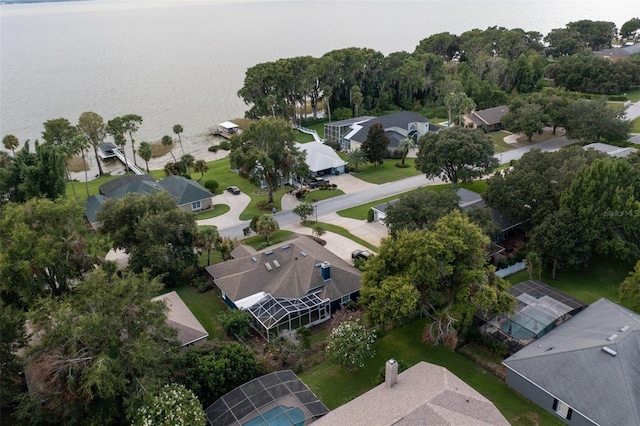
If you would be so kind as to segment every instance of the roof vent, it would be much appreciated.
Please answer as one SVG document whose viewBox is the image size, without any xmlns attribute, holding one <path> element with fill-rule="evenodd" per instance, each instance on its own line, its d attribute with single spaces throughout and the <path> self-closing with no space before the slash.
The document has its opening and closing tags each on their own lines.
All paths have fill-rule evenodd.
<svg viewBox="0 0 640 426">
<path fill-rule="evenodd" d="M 301 251 L 300 254 L 304 257 L 308 256 L 307 255 L 307 253 L 303 251 Z"/>
<path fill-rule="evenodd" d="M 627 331 L 630 327 L 627 325 L 623 326 L 622 329 L 621 327 L 619 331 L 622 332 L 623 332 Z"/>
<path fill-rule="evenodd" d="M 618 336 L 617 334 L 613 334 L 607 338 L 608 341 L 612 341 L 616 339 Z"/>
<path fill-rule="evenodd" d="M 603 345 L 602 350 L 610 355 L 615 357 L 617 354 L 617 352 L 610 348 L 606 346 L 604 346 Z"/>
<path fill-rule="evenodd" d="M 271 250 L 264 252 L 264 255 L 269 255 L 273 254 L 273 251 Z"/>
<path fill-rule="evenodd" d="M 288 244 L 283 246 L 280 248 L 283 250 L 285 250 L 290 248 L 290 245 Z"/>
<path fill-rule="evenodd" d="M 276 268 L 280 268 L 281 266 L 277 260 L 273 260 L 273 264 Z"/>
<path fill-rule="evenodd" d="M 272 271 L 273 269 L 273 268 L 269 262 L 268 262 L 264 264 L 266 268 L 268 271 Z"/>
<path fill-rule="evenodd" d="M 251 259 L 253 262 L 257 262 L 258 259 L 254 256 L 252 256 Z"/>
</svg>

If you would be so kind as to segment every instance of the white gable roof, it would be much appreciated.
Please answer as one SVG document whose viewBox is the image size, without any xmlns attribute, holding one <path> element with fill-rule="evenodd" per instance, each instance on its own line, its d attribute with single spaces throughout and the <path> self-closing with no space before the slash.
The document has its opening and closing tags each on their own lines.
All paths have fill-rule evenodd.
<svg viewBox="0 0 640 426">
<path fill-rule="evenodd" d="M 340 158 L 332 148 L 322 143 L 313 142 L 302 144 L 296 144 L 300 151 L 306 152 L 306 161 L 311 172 L 315 172 L 328 169 L 340 167 L 346 165 L 346 162 Z"/>
</svg>

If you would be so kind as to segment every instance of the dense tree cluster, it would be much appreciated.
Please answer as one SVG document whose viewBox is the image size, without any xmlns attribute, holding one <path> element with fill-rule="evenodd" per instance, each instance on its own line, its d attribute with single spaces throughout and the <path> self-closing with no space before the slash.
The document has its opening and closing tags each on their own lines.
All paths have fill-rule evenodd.
<svg viewBox="0 0 640 426">
<path fill-rule="evenodd" d="M 282 119 L 266 118 L 254 123 L 246 130 L 232 139 L 231 146 L 230 160 L 233 168 L 238 169 L 240 173 L 246 177 L 250 177 L 257 183 L 264 182 L 268 189 L 268 202 L 273 204 L 273 192 L 293 175 L 304 177 L 309 175 L 308 166 L 305 161 L 305 153 L 299 150 L 294 144 L 295 140 L 294 131 L 289 123 Z"/>
<path fill-rule="evenodd" d="M 98 220 L 102 223 L 98 232 L 109 237 L 114 248 L 124 250 L 129 256 L 129 267 L 137 273 L 147 270 L 154 276 L 162 276 L 162 280 L 169 288 L 183 283 L 185 269 L 196 264 L 194 249 L 196 245 L 197 232 L 194 215 L 180 210 L 175 204 L 175 200 L 166 191 L 159 191 L 147 196 L 136 194 L 128 194 L 119 200 L 107 200 L 98 213 Z"/>
<path fill-rule="evenodd" d="M 568 23 L 565 28 L 555 29 L 545 36 L 537 32 L 491 26 L 485 30 L 475 29 L 457 35 L 446 32 L 432 35 L 420 41 L 413 52 L 393 52 L 387 56 L 368 48 L 348 48 L 331 51 L 318 58 L 307 56 L 281 59 L 256 65 L 247 70 L 243 86 L 237 93 L 250 108 L 245 114 L 252 118 L 272 116 L 285 118 L 302 117 L 307 103 L 312 106 L 314 118 L 322 104 L 332 119 L 339 120 L 363 114 L 379 115 L 388 110 L 401 109 L 421 111 L 427 116 L 433 116 L 433 112 L 453 111 L 446 100 L 451 93 L 463 95 L 481 109 L 506 103 L 511 92 L 528 93 L 539 90 L 544 76 L 555 78 L 558 86 L 598 93 L 616 93 L 638 82 L 637 59 L 615 63 L 589 55 L 593 51 L 611 47 L 611 41 L 617 36 L 615 25 L 610 22 L 583 20 Z M 621 33 L 624 37 L 638 36 L 637 22 L 633 19 L 623 25 Z M 548 56 L 560 59 L 549 65 Z"/>
<path fill-rule="evenodd" d="M 439 321 L 453 316 L 462 323 L 469 321 L 468 311 L 477 309 L 509 311 L 514 305 L 513 299 L 504 292 L 508 286 L 504 281 L 494 276 L 487 267 L 484 249 L 489 240 L 478 226 L 472 223 L 457 209 L 437 220 L 431 228 L 411 231 L 402 230 L 394 237 L 385 238 L 382 242 L 379 255 L 367 262 L 362 278 L 361 303 L 366 308 L 366 317 L 372 324 L 382 326 L 402 320 L 419 311 L 427 312 Z M 449 323 L 441 328 L 446 334 L 455 333 L 455 328 Z M 437 332 L 432 341 L 442 341 L 443 336 Z"/>
<path fill-rule="evenodd" d="M 593 150 L 585 151 L 579 147 L 571 147 L 556 152 L 544 153 L 534 150 L 524 155 L 514 167 L 489 179 L 485 197 L 488 204 L 505 214 L 514 222 L 527 221 L 530 225 L 528 249 L 539 254 L 543 264 L 551 268 L 553 277 L 558 270 L 587 266 L 592 255 L 610 256 L 634 264 L 640 256 L 640 205 L 637 200 L 640 196 L 640 168 L 630 160 L 612 158 Z"/>
</svg>

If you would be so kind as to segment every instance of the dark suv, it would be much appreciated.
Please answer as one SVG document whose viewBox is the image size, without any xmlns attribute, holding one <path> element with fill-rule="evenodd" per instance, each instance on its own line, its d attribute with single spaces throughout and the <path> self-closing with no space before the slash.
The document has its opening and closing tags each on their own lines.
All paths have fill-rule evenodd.
<svg viewBox="0 0 640 426">
<path fill-rule="evenodd" d="M 306 183 L 309 188 L 312 189 L 316 188 L 322 185 L 327 185 L 331 182 L 323 178 L 316 177 L 309 180 Z"/>
<path fill-rule="evenodd" d="M 240 189 L 236 186 L 229 186 L 228 188 L 227 186 L 227 191 L 233 194 L 234 195 L 238 195 L 241 193 Z"/>
<path fill-rule="evenodd" d="M 354 263 L 358 260 L 362 260 L 365 261 L 373 257 L 374 255 L 373 253 L 367 250 L 356 250 L 352 252 L 351 256 Z"/>
</svg>

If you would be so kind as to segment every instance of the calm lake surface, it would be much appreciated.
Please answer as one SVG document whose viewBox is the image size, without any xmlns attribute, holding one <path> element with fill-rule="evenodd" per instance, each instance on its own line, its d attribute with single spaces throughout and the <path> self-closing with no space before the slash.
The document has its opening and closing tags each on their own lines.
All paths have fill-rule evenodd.
<svg viewBox="0 0 640 426">
<path fill-rule="evenodd" d="M 0 135 L 15 134 L 20 140 L 41 138 L 43 121 L 64 116 L 75 124 L 82 111 L 95 111 L 107 120 L 128 113 L 140 114 L 145 120 L 135 139 L 152 141 L 172 132 L 173 125 L 180 122 L 185 130 L 183 138 L 197 138 L 219 122 L 244 115 L 245 105 L 236 95 L 242 86 L 246 69 L 261 62 L 303 55 L 321 56 L 331 50 L 355 46 L 372 48 L 386 54 L 403 50 L 412 52 L 420 40 L 432 34 L 446 31 L 456 34 L 475 28 L 485 29 L 493 25 L 539 31 L 546 35 L 551 29 L 563 27 L 569 22 L 584 19 L 612 21 L 619 27 L 629 19 L 640 16 L 640 0 L 481 1 L 435 0 L 409 1 L 383 0 L 373 1 L 265 0 L 241 1 L 95 0 L 82 2 L 0 5 Z"/>
</svg>

